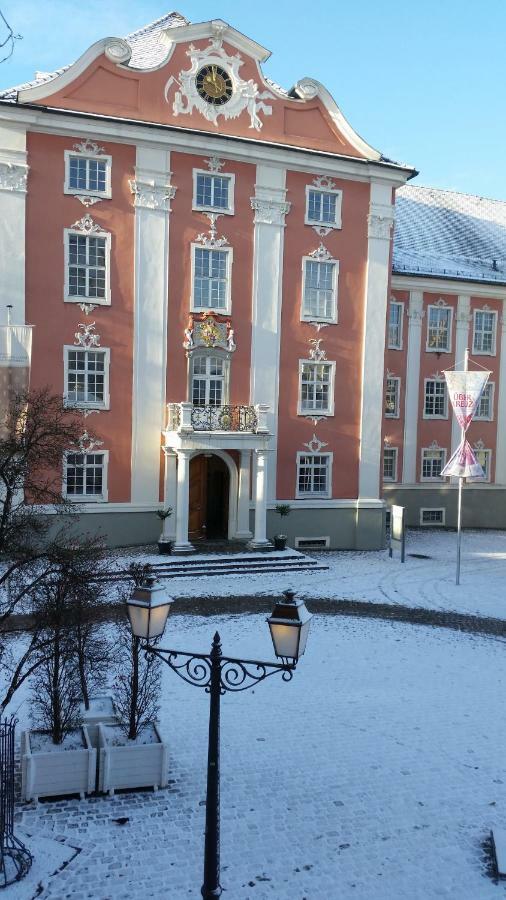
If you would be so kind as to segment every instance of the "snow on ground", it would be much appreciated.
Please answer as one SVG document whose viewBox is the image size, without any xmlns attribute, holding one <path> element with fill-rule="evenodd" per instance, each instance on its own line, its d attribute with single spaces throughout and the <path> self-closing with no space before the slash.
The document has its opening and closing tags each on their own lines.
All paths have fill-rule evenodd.
<svg viewBox="0 0 506 900">
<path fill-rule="evenodd" d="M 391 561 L 387 551 L 339 551 L 311 554 L 329 567 L 328 571 L 270 574 L 217 577 L 179 578 L 170 579 L 171 591 L 176 597 L 234 596 L 276 594 L 289 586 L 306 598 L 352 599 L 463 612 L 506 619 L 506 531 L 467 531 L 463 533 L 461 585 L 455 585 L 456 533 L 444 531 L 408 531 L 405 563 L 401 564 L 398 554 Z M 164 558 L 150 554 L 134 559 L 158 563 Z M 424 554 L 430 559 L 411 558 L 410 553 Z"/>
<path fill-rule="evenodd" d="M 506 692 L 506 649 L 500 640 L 432 628 L 380 621 L 320 615 L 314 617 L 306 654 L 289 684 L 276 675 L 243 694 L 222 697 L 222 883 L 228 897 L 240 900 L 499 900 L 506 897 L 506 885 L 493 883 L 486 875 L 482 844 L 492 826 L 506 827 L 506 724 L 502 702 Z M 199 898 L 202 872 L 208 697 L 204 690 L 187 685 L 164 665 L 161 729 L 170 743 L 170 788 L 156 793 L 137 792 L 109 798 L 40 803 L 36 810 L 23 806 L 22 828 L 38 836 L 63 839 L 83 850 L 42 892 L 41 899 L 137 900 Z M 221 616 L 179 616 L 169 621 L 163 644 L 183 650 L 208 651 L 216 628 L 220 631 L 224 654 L 271 659 L 272 649 L 264 614 Z M 369 582 L 371 593 L 379 580 L 371 560 Z M 381 554 L 375 554 L 377 570 L 386 566 Z M 423 536 L 427 547 L 434 547 L 434 536 Z M 490 582 L 481 569 L 481 587 Z M 348 554 L 344 558 L 362 560 L 362 555 Z M 113 821 L 128 816 L 124 826 Z"/>
</svg>

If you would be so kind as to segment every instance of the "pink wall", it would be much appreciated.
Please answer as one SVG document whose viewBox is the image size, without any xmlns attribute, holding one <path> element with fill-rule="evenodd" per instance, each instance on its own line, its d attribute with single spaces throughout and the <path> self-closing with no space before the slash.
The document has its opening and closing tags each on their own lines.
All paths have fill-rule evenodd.
<svg viewBox="0 0 506 900">
<path fill-rule="evenodd" d="M 132 378 L 134 213 L 128 179 L 134 176 L 135 148 L 125 145 L 100 143 L 112 158 L 112 199 L 96 203 L 88 210 L 76 198 L 64 194 L 64 152 L 80 139 L 29 133 L 27 143 L 30 170 L 26 212 L 26 322 L 35 326 L 32 363 L 31 383 L 34 389 L 49 384 L 56 395 L 64 393 L 63 345 L 72 345 L 80 323 L 95 322 L 101 346 L 111 349 L 110 386 L 110 409 L 83 419 L 83 429 L 95 434 L 109 451 L 109 502 L 124 502 L 130 500 Z M 64 303 L 64 231 L 88 212 L 96 223 L 112 234 L 111 261 L 111 306 L 99 306 L 87 318 L 76 303 Z"/>
<path fill-rule="evenodd" d="M 296 452 L 305 450 L 304 444 L 316 433 L 319 440 L 328 444 L 324 451 L 334 453 L 333 478 L 333 498 L 355 498 L 358 492 L 358 478 L 360 426 L 360 409 L 365 286 L 367 258 L 367 217 L 369 206 L 369 184 L 334 179 L 337 187 L 343 191 L 342 228 L 320 238 L 311 226 L 304 225 L 306 195 L 305 186 L 312 183 L 313 175 L 295 172 L 287 172 L 287 199 L 293 204 L 286 220 L 283 278 L 283 296 L 281 321 L 282 335 L 280 358 L 277 493 L 280 499 L 294 498 L 296 483 Z M 302 293 L 302 258 L 318 247 L 321 240 L 340 265 L 338 288 L 338 324 L 325 327 L 319 333 L 311 324 L 300 321 Z M 315 425 L 306 416 L 297 416 L 299 359 L 309 359 L 309 339 L 320 338 L 328 360 L 336 360 L 335 417 L 329 417 Z"/>
</svg>

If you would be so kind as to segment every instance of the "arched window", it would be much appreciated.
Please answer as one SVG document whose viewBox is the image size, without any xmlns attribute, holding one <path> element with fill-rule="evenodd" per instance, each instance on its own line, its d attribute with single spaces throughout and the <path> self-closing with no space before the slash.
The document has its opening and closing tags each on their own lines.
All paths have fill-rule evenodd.
<svg viewBox="0 0 506 900">
<path fill-rule="evenodd" d="M 198 352 L 192 355 L 190 365 L 190 390 L 191 402 L 196 406 L 222 406 L 228 402 L 228 386 L 229 360 L 224 356 L 212 351 L 207 353 Z"/>
</svg>

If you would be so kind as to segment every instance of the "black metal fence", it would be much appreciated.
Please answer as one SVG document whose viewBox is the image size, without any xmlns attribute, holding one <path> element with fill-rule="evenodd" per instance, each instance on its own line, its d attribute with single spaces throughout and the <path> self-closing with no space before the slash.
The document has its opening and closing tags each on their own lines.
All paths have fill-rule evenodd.
<svg viewBox="0 0 506 900">
<path fill-rule="evenodd" d="M 33 859 L 31 854 L 22 842 L 14 834 L 15 757 L 15 727 L 18 721 L 11 717 L 0 722 L 0 889 L 23 878 L 29 870 Z"/>
</svg>

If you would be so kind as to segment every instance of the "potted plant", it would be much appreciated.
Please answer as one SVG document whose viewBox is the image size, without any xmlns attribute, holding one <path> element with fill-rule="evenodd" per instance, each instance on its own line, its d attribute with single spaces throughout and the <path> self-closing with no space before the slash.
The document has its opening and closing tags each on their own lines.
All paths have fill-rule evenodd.
<svg viewBox="0 0 506 900">
<path fill-rule="evenodd" d="M 173 541 L 166 536 L 166 523 L 171 516 L 173 511 L 171 507 L 167 507 L 169 508 L 158 510 L 156 514 L 162 522 L 162 533 L 158 541 L 158 549 L 160 554 L 164 555 L 168 555 L 171 553 L 173 545 Z"/>
<path fill-rule="evenodd" d="M 98 726 L 99 771 L 99 790 L 113 795 L 116 789 L 129 788 L 164 787 L 167 783 L 168 759 L 168 747 L 161 736 L 155 721 L 159 708 L 161 663 L 158 657 L 145 653 L 139 639 L 132 635 L 130 625 L 126 617 L 119 626 L 120 669 L 114 683 L 114 700 L 119 724 L 108 725 L 101 722 Z"/>
<path fill-rule="evenodd" d="M 41 658 L 33 676 L 31 695 L 31 717 L 38 729 L 23 732 L 21 741 L 22 753 L 22 796 L 26 801 L 35 800 L 42 796 L 58 796 L 77 793 L 81 798 L 95 789 L 96 779 L 96 750 L 92 748 L 86 726 L 79 725 L 79 673 L 76 664 L 73 640 L 73 565 L 71 560 L 58 564 L 54 572 L 36 587 L 33 615 L 39 619 L 44 640 Z"/>
<path fill-rule="evenodd" d="M 280 533 L 274 536 L 274 546 L 275 550 L 286 550 L 287 535 Z M 281 520 L 289 515 L 291 511 L 291 508 L 289 504 L 283 504 L 281 503 L 276 505 L 275 512 L 279 515 Z"/>
</svg>

